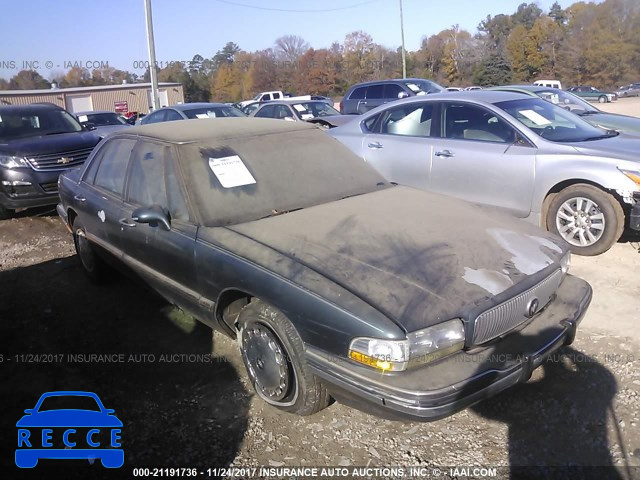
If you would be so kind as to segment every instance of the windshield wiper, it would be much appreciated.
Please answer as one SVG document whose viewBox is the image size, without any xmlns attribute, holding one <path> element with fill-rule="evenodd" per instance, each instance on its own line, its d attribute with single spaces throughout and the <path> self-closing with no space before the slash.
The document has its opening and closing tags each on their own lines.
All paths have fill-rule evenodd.
<svg viewBox="0 0 640 480">
<path fill-rule="evenodd" d="M 615 137 L 619 135 L 619 132 L 615 131 L 610 131 L 605 134 L 597 136 L 585 138 L 583 141 L 588 141 L 597 140 Z"/>
<path fill-rule="evenodd" d="M 63 131 L 56 131 L 52 132 L 49 132 L 44 135 L 53 135 L 60 134 L 69 133 L 71 132 Z"/>
<path fill-rule="evenodd" d="M 258 220 L 266 218 L 268 218 L 285 214 L 300 210 L 301 210 L 305 207 L 297 207 L 299 208 L 295 208 L 288 210 L 284 210 L 280 211 L 273 209 L 270 214 L 264 216 L 259 218 Z"/>
<path fill-rule="evenodd" d="M 583 116 L 595 114 L 601 113 L 601 112 L 594 110 L 589 110 L 578 114 L 579 116 Z"/>
</svg>

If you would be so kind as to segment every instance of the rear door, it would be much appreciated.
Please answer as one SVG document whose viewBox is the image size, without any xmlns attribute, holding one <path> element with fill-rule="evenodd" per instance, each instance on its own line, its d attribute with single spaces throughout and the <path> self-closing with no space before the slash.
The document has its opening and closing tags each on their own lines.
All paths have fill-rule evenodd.
<svg viewBox="0 0 640 480">
<path fill-rule="evenodd" d="M 199 306 L 197 290 L 197 281 L 194 263 L 194 250 L 197 228 L 193 221 L 185 200 L 184 190 L 175 160 L 175 151 L 173 146 L 144 139 L 139 141 L 133 153 L 128 175 L 125 200 L 119 215 L 122 242 L 123 260 L 168 300 L 194 315 L 199 316 Z M 157 205 L 169 211 L 171 222 L 170 231 L 159 225 L 137 223 L 133 219 L 133 211 L 140 207 L 147 207 Z"/>
<path fill-rule="evenodd" d="M 372 84 L 367 87 L 366 92 L 365 99 L 360 101 L 358 108 L 358 113 L 361 114 L 365 113 L 383 104 L 384 102 L 384 84 Z"/>
<path fill-rule="evenodd" d="M 424 102 L 416 103 L 412 102 L 385 110 L 369 121 L 364 123 L 364 128 L 371 130 L 363 136 L 362 150 L 364 159 L 380 172 L 387 180 L 401 184 L 423 189 L 428 188 L 432 142 L 431 132 L 434 127 L 433 122 L 434 102 Z"/>
<path fill-rule="evenodd" d="M 118 257 L 120 246 L 118 216 L 122 203 L 126 173 L 131 154 L 136 142 L 135 138 L 117 137 L 106 141 L 96 153 L 85 172 L 74 200 L 78 210 L 78 214 L 84 225 L 89 239 Z"/>
<path fill-rule="evenodd" d="M 441 102 L 439 116 L 441 128 L 441 138 L 433 138 L 432 164 L 429 190 L 464 199 L 472 202 L 500 207 L 521 218 L 527 217 L 530 212 L 534 187 L 536 148 L 522 137 L 515 128 L 494 112 L 481 106 L 460 102 Z"/>
</svg>

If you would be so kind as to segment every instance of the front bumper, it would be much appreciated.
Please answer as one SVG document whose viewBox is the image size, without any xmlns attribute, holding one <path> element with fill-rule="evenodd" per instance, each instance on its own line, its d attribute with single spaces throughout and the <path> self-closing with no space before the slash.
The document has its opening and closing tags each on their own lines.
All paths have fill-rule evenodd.
<svg viewBox="0 0 640 480">
<path fill-rule="evenodd" d="M 307 362 L 312 372 L 323 380 L 333 396 L 341 402 L 385 418 L 425 421 L 432 421 L 445 417 L 494 395 L 518 383 L 528 381 L 533 371 L 558 349 L 573 342 L 578 324 L 582 319 L 591 301 L 592 291 L 588 283 L 568 274 L 557 291 L 555 299 L 526 326 L 497 341 L 487 348 L 460 352 L 435 363 L 401 372 L 383 374 L 350 361 L 307 346 Z"/>
<path fill-rule="evenodd" d="M 29 168 L 3 169 L 0 170 L 0 205 L 8 209 L 29 208 L 56 204 L 58 201 L 58 188 L 57 184 L 59 176 L 65 170 L 47 171 L 35 171 Z"/>
</svg>

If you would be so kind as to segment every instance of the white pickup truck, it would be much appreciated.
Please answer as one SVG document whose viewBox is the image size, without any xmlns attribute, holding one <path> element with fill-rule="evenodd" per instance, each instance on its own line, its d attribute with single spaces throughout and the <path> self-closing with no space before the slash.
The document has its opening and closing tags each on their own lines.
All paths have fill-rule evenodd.
<svg viewBox="0 0 640 480">
<path fill-rule="evenodd" d="M 242 107 L 254 102 L 261 102 L 273 100 L 280 100 L 284 99 L 289 100 L 311 100 L 311 95 L 297 96 L 294 97 L 286 95 L 283 91 L 267 91 L 259 93 L 252 99 L 239 102 L 239 105 Z"/>
</svg>

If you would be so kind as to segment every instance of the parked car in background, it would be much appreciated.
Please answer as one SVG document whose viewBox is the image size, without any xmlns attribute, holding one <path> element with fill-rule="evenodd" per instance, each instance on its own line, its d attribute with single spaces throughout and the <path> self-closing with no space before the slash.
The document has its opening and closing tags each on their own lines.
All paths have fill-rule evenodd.
<svg viewBox="0 0 640 480">
<path fill-rule="evenodd" d="M 640 96 L 640 83 L 634 83 L 629 85 L 622 87 L 615 92 L 618 97 L 635 97 Z"/>
<path fill-rule="evenodd" d="M 329 104 L 323 101 L 308 101 L 289 100 L 285 101 L 275 101 L 267 102 L 259 106 L 255 111 L 251 113 L 251 117 L 279 119 L 291 121 L 306 121 L 330 128 L 338 126 L 352 120 L 351 116 L 342 115 Z"/>
<path fill-rule="evenodd" d="M 75 112 L 74 115 L 84 127 L 90 130 L 95 130 L 96 133 L 102 137 L 114 132 L 131 126 L 121 114 L 108 111 L 88 111 L 84 112 Z"/>
<path fill-rule="evenodd" d="M 238 103 L 233 104 L 235 107 L 240 109 L 245 115 L 249 116 L 262 105 L 268 102 L 253 102 L 243 106 Z"/>
<path fill-rule="evenodd" d="M 553 88 L 541 87 L 533 85 L 510 85 L 506 86 L 492 87 L 488 90 L 512 91 L 510 92 L 521 93 L 542 98 L 551 102 L 579 116 L 592 125 L 608 130 L 614 130 L 626 134 L 640 137 L 640 118 L 624 115 L 605 112 L 600 110 L 596 107 L 570 92 L 565 91 Z"/>
<path fill-rule="evenodd" d="M 597 101 L 600 103 L 606 103 L 611 102 L 617 100 L 617 97 L 615 93 L 601 91 L 592 86 L 575 86 L 566 90 L 576 95 L 589 101 Z"/>
<path fill-rule="evenodd" d="M 235 340 L 257 396 L 275 409 L 310 416 L 329 405 L 331 396 L 374 414 L 416 420 L 436 420 L 530 378 L 533 370 L 562 345 L 570 344 L 593 295 L 587 283 L 567 273 L 570 253 L 560 239 L 524 222 L 454 199 L 388 183 L 376 171 L 322 131 L 302 122 L 228 118 L 144 126 L 108 136 L 83 169 L 62 176 L 59 214 L 71 230 L 82 268 L 95 281 L 105 277 L 110 262 L 122 262 L 171 302 Z"/>
<path fill-rule="evenodd" d="M 134 125 L 140 121 L 140 120 L 146 116 L 146 114 L 139 112 L 127 112 L 122 114 L 125 118 L 128 124 L 133 125 Z"/>
<path fill-rule="evenodd" d="M 168 121 L 192 119 L 219 118 L 230 117 L 247 117 L 244 113 L 234 106 L 221 103 L 186 103 L 169 107 L 165 107 L 149 114 L 139 122 L 143 125 Z"/>
<path fill-rule="evenodd" d="M 391 181 L 505 209 L 513 214 L 560 235 L 570 246 L 573 252 L 583 255 L 597 255 L 609 249 L 620 237 L 626 225 L 640 232 L 640 139 L 619 136 L 615 131 L 604 131 L 586 122 L 576 115 L 547 101 L 517 93 L 484 90 L 408 99 L 376 109 L 353 122 L 331 130 L 330 134 L 342 142 Z"/>
<path fill-rule="evenodd" d="M 252 99 L 238 102 L 242 108 L 252 102 L 264 102 L 274 100 L 290 99 L 291 100 L 311 100 L 311 95 L 295 96 L 289 92 L 277 91 L 260 92 Z"/>
<path fill-rule="evenodd" d="M 461 87 L 446 87 L 446 90 L 449 91 L 454 92 L 461 91 L 464 89 Z"/>
<path fill-rule="evenodd" d="M 562 89 L 562 85 L 560 81 L 556 80 L 550 80 L 543 79 L 533 82 L 534 87 L 535 86 L 553 88 L 561 90 Z"/>
<path fill-rule="evenodd" d="M 319 95 L 312 95 L 311 94 L 310 99 L 313 100 L 323 101 L 330 104 L 331 106 L 334 103 L 332 99 L 328 97 Z"/>
<path fill-rule="evenodd" d="M 24 105 L 0 106 L 0 219 L 10 218 L 16 209 L 52 205 L 58 203 L 58 178 L 61 173 L 82 165 L 100 139 L 96 133 L 88 131 L 67 111 L 57 106 L 42 104 Z"/>
<path fill-rule="evenodd" d="M 423 79 L 410 78 L 408 79 L 398 79 L 366 82 L 353 85 L 348 90 L 340 103 L 340 112 L 343 114 L 361 114 L 386 103 L 400 99 L 418 95 L 422 95 L 447 91 L 443 87 L 432 81 Z"/>
</svg>

